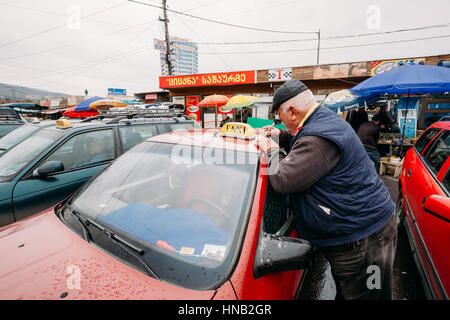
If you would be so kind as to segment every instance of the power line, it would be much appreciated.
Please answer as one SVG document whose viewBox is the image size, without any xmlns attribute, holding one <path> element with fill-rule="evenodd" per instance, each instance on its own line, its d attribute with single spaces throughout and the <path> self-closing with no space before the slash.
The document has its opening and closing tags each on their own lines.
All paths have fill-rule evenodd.
<svg viewBox="0 0 450 320">
<path fill-rule="evenodd" d="M 18 39 L 2 44 L 0 44 L 0 48 L 1 48 L 29 39 L 40 35 L 46 33 L 56 30 L 67 25 L 64 23 L 36 33 L 30 35 L 22 38 Z M 122 2 L 114 5 L 103 9 L 88 15 L 81 17 L 80 16 L 80 20 L 96 15 L 102 13 L 106 11 L 122 5 L 128 2 L 124 1 Z"/>
<path fill-rule="evenodd" d="M 321 40 L 330 40 L 350 38 L 388 34 L 403 32 L 415 31 L 426 30 L 436 28 L 442 28 L 449 27 L 450 23 L 443 23 L 445 24 L 434 25 L 414 28 L 406 29 L 400 29 L 381 32 L 373 33 L 369 33 L 348 35 L 321 37 Z M 202 45 L 200 44 L 207 45 L 236 45 L 257 44 L 280 43 L 298 42 L 315 41 L 318 39 L 316 38 L 309 38 L 305 39 L 299 39 L 277 40 L 255 41 L 221 42 L 200 42 L 196 44 Z"/>
<path fill-rule="evenodd" d="M 286 31 L 274 30 L 258 28 L 244 26 L 223 22 L 214 20 L 197 16 L 171 9 L 167 9 L 167 12 L 168 11 L 193 18 L 214 23 L 228 26 L 238 28 L 257 31 L 276 33 L 293 34 L 316 34 L 318 33 L 314 31 L 308 32 L 302 31 L 304 32 L 294 31 Z M 162 9 L 164 8 L 160 6 L 133 0 L 129 0 L 127 1 L 131 2 L 152 7 Z"/>
<path fill-rule="evenodd" d="M 385 44 L 402 43 L 415 41 L 426 40 L 444 38 L 450 37 L 450 35 L 446 35 L 442 36 L 428 37 L 405 40 L 392 41 L 373 43 L 353 45 L 341 46 L 325 47 L 321 47 L 321 50 L 328 50 L 335 49 L 350 48 L 368 46 L 383 45 Z M 296 52 L 309 51 L 316 51 L 318 48 L 308 48 L 306 49 L 297 49 L 283 50 L 261 51 L 250 51 L 246 52 L 242 51 L 236 52 L 222 52 L 218 53 L 214 52 L 215 53 L 209 52 L 199 52 L 199 54 L 249 54 L 272 53 Z"/>
<path fill-rule="evenodd" d="M 121 32 L 138 27 L 152 23 L 157 20 L 152 20 L 152 21 L 141 23 L 124 28 L 99 36 L 91 38 L 91 39 L 80 41 L 65 45 L 57 47 L 50 48 L 45 50 L 37 51 L 22 55 L 18 56 L 2 57 L 0 57 L 0 61 L 9 60 L 25 57 L 32 56 L 59 50 L 62 49 L 75 46 L 81 44 L 92 41 L 98 39 L 108 37 Z"/>
<path fill-rule="evenodd" d="M 175 17 L 180 21 L 195 35 L 201 40 L 203 39 L 187 24 L 183 21 L 179 15 L 175 14 Z M 207 45 L 210 50 L 214 53 L 215 53 L 216 57 L 220 59 L 218 60 L 222 60 L 221 61 L 227 68 L 232 69 L 230 65 L 221 57 L 216 53 L 215 52 L 209 45 Z"/>
</svg>

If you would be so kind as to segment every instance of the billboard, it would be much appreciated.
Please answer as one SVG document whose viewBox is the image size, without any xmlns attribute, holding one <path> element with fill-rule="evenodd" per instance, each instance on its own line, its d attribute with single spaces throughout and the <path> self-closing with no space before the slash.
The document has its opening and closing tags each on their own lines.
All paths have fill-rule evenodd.
<svg viewBox="0 0 450 320">
<path fill-rule="evenodd" d="M 371 69 L 371 76 L 373 76 L 405 65 L 414 65 L 421 64 L 421 65 L 425 64 L 425 58 L 417 58 L 413 59 L 402 59 L 392 60 L 376 61 L 372 62 Z"/>
<path fill-rule="evenodd" d="M 112 88 L 108 88 L 108 95 L 117 95 L 124 96 L 128 95 L 126 93 L 126 89 L 120 89 Z"/>
</svg>

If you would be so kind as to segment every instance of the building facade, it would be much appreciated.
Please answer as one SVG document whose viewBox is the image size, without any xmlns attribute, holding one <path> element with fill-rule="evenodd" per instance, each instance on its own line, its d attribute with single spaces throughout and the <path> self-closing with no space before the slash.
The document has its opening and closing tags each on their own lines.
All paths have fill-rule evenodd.
<svg viewBox="0 0 450 320">
<path fill-rule="evenodd" d="M 171 38 L 170 45 L 171 57 L 173 70 L 172 71 L 172 75 L 181 75 L 198 74 L 198 45 L 188 40 L 174 37 L 175 38 Z M 161 59 L 161 72 L 162 76 L 168 76 L 169 74 L 165 51 L 161 51 L 160 55 Z"/>
</svg>

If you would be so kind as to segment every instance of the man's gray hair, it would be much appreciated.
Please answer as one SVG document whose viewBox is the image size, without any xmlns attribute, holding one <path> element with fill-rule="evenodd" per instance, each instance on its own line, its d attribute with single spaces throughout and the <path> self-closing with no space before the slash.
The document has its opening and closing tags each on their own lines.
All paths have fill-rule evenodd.
<svg viewBox="0 0 450 320">
<path fill-rule="evenodd" d="M 312 91 L 308 89 L 304 91 L 290 99 L 286 101 L 280 105 L 280 109 L 284 112 L 288 107 L 292 105 L 295 106 L 298 111 L 307 111 L 317 103 L 313 95 Z"/>
</svg>

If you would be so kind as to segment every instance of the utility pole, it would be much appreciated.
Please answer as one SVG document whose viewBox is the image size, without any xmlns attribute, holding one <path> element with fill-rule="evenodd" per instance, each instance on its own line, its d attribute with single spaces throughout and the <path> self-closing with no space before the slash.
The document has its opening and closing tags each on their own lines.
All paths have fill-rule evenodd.
<svg viewBox="0 0 450 320">
<path fill-rule="evenodd" d="M 162 0 L 163 9 L 163 13 L 164 19 L 159 18 L 159 20 L 164 22 L 165 30 L 166 51 L 166 59 L 168 67 L 168 71 L 169 75 L 172 75 L 172 63 L 170 55 L 170 41 L 168 27 L 168 23 L 166 5 L 166 0 Z"/>
<path fill-rule="evenodd" d="M 320 28 L 317 34 L 318 38 L 317 56 L 317 65 L 319 65 L 319 61 L 320 45 Z"/>
</svg>

